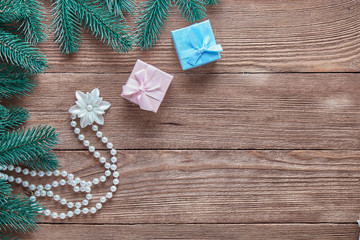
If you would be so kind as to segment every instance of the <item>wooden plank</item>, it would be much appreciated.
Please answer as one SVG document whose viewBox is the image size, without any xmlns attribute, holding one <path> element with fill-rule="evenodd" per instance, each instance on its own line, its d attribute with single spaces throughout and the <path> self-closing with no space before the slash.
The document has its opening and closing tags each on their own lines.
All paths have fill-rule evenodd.
<svg viewBox="0 0 360 240">
<path fill-rule="evenodd" d="M 65 223 L 135 224 L 144 223 L 284 223 L 352 223 L 358 219 L 359 205 L 360 151 L 240 151 L 236 150 L 212 151 L 194 151 L 152 150 L 132 151 L 120 151 L 118 168 L 120 174 L 118 190 L 112 199 L 97 214 L 75 217 Z M 87 180 L 102 174 L 104 170 L 97 161 L 86 152 L 61 151 L 57 153 L 65 170 Z M 71 201 L 78 201 L 84 196 L 74 193 L 69 187 L 54 191 Z M 93 190 L 94 201 L 98 201 L 99 197 L 105 194 L 110 184 Z M 62 207 L 49 199 L 40 199 L 49 209 L 59 211 Z M 50 218 L 43 217 L 40 222 L 45 223 L 53 222 Z M 42 178 L 43 184 L 53 179 Z"/>
<path fill-rule="evenodd" d="M 358 227 L 354 224 L 249 224 L 245 225 L 241 224 L 171 224 L 121 225 L 86 225 L 42 224 L 42 231 L 31 234 L 22 235 L 22 239 L 30 239 L 43 240 L 54 239 L 61 240 L 76 239 L 80 240 L 85 239 L 89 240 L 108 239 L 190 239 L 232 239 L 245 240 L 250 239 L 263 240 L 276 239 L 299 240 L 309 240 L 307 239 L 322 240 L 355 239 L 358 237 Z"/>
<path fill-rule="evenodd" d="M 289 1 L 275 0 L 271 1 L 265 0 L 224 0 L 220 6 L 208 8 L 207 16 L 211 21 L 217 40 L 224 47 L 223 59 L 218 62 L 189 72 L 218 73 L 265 72 L 358 72 L 360 68 L 360 20 L 359 16 L 360 4 L 359 0 L 319 0 Z M 136 59 L 140 58 L 169 72 L 182 72 L 171 39 L 170 31 L 190 25 L 176 10 L 169 17 L 168 25 L 157 46 L 152 51 L 133 51 L 125 55 L 119 55 L 100 43 L 88 34 L 84 34 L 82 47 L 80 53 L 72 56 L 62 56 L 57 48 L 57 44 L 53 43 L 51 34 L 50 40 L 41 45 L 41 49 L 47 56 L 51 67 L 47 72 L 80 72 L 111 73 L 126 73 L 130 72 Z M 50 15 L 50 1 L 45 1 Z"/>
<path fill-rule="evenodd" d="M 122 86 L 128 78 L 128 74 L 48 74 L 38 77 L 39 84 L 34 94 L 22 101 L 13 102 L 28 108 L 31 112 L 30 125 L 47 124 L 53 125 L 61 135 L 58 149 L 81 149 L 82 147 L 75 137 L 69 124 L 68 108 L 75 103 L 75 90 L 89 91 L 96 87 L 100 87 L 101 95 L 113 105 L 105 116 L 105 125 L 101 129 L 115 144 L 116 148 L 127 149 L 265 149 L 360 149 L 360 87 L 358 74 L 220 74 L 205 75 L 201 74 L 177 74 L 157 114 L 141 110 L 120 96 Z"/>
</svg>

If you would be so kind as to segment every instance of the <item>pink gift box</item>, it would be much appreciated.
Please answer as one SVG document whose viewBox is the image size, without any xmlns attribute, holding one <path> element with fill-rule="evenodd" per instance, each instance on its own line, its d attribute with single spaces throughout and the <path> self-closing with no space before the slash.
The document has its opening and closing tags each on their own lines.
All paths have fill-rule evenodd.
<svg viewBox="0 0 360 240">
<path fill-rule="evenodd" d="M 170 85 L 173 78 L 173 76 L 162 71 L 138 59 L 133 70 L 127 82 L 123 87 L 123 90 L 121 96 L 130 101 L 140 106 L 141 109 L 154 112 L 156 113 L 161 104 Z"/>
</svg>

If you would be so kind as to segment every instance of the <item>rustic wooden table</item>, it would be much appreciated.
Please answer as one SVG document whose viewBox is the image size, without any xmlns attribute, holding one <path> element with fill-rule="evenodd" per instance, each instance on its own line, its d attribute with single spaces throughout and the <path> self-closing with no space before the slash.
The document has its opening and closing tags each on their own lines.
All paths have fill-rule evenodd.
<svg viewBox="0 0 360 240">
<path fill-rule="evenodd" d="M 105 125 L 102 129 L 120 151 L 120 185 L 115 197 L 98 213 L 60 222 L 41 217 L 42 231 L 22 237 L 26 239 L 280 239 L 357 239 L 359 231 L 356 223 L 360 210 L 360 78 L 360 0 L 304 0 L 300 1 L 270 0 L 224 0 L 219 7 L 209 8 L 207 17 L 211 20 L 217 40 L 224 48 L 221 61 L 187 72 L 181 71 L 169 31 L 189 25 L 175 10 L 171 15 L 167 27 L 158 45 L 150 51 L 135 50 L 125 55 L 120 55 L 99 43 L 91 36 L 85 33 L 80 53 L 69 57 L 60 54 L 56 44 L 50 41 L 39 46 L 49 59 L 50 70 L 38 77 L 39 85 L 33 94 L 20 103 L 31 111 L 29 125 L 52 124 L 60 134 L 60 143 L 56 149 L 63 168 L 84 178 L 90 178 L 103 172 L 101 167 L 76 139 L 69 124 L 68 108 L 74 104 L 76 90 L 89 91 L 98 86 L 102 96 L 113 105 L 105 116 Z M 158 113 L 145 112 L 119 96 L 122 88 L 138 58 L 176 76 Z M 64 189 L 66 198 L 80 198 L 68 189 Z M 59 205 L 50 203 L 49 208 L 61 209 Z"/>
</svg>

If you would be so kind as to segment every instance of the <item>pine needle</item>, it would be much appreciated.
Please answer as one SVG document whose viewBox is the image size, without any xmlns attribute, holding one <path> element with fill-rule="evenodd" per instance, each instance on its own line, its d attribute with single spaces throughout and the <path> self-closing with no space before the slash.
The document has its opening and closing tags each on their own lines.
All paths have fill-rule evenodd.
<svg viewBox="0 0 360 240">
<path fill-rule="evenodd" d="M 137 18 L 135 30 L 136 41 L 136 45 L 141 47 L 141 49 L 147 49 L 151 48 L 156 45 L 156 43 L 159 39 L 162 31 L 163 31 L 166 24 L 167 18 L 171 9 L 172 3 L 171 5 L 171 0 L 151 0 L 143 2 L 140 6 L 139 15 Z"/>
<path fill-rule="evenodd" d="M 59 43 L 59 48 L 63 54 L 71 54 L 79 51 L 80 47 L 80 43 L 82 43 L 81 38 L 81 33 L 80 22 L 76 14 L 72 5 L 72 0 L 55 0 L 54 3 L 52 24 L 51 26 L 53 30 L 55 37 L 55 42 Z"/>
<path fill-rule="evenodd" d="M 13 107 L 7 108 L 1 105 L 0 106 L 0 112 L 1 110 L 0 117 L 0 141 L 1 139 L 1 135 L 5 134 L 5 132 L 13 129 L 19 126 L 28 120 L 29 116 L 28 112 L 26 109 L 19 107 Z"/>
<path fill-rule="evenodd" d="M 58 141 L 57 135 L 54 128 L 46 126 L 39 126 L 39 127 L 26 130 L 19 130 L 11 132 L 8 132 L 0 136 L 0 165 L 18 165 L 25 164 L 23 165 L 31 164 L 27 161 L 32 161 L 46 155 L 50 152 L 52 147 L 56 145 Z"/>
<path fill-rule="evenodd" d="M 192 23 L 199 20 L 204 18 L 206 15 L 206 9 L 204 5 L 205 4 L 203 0 L 176 0 L 175 4 L 180 10 L 183 17 L 187 19 L 187 21 L 192 22 Z"/>
<path fill-rule="evenodd" d="M 27 16 L 27 10 L 25 5 L 23 2 L 16 0 L 0 0 L 0 23 L 10 23 L 14 21 L 22 19 Z"/>
<path fill-rule="evenodd" d="M 204 0 L 207 5 L 217 5 L 221 3 L 221 0 Z"/>
<path fill-rule="evenodd" d="M 45 56 L 40 53 L 36 48 L 32 47 L 29 43 L 25 42 L 20 38 L 16 35 L 8 32 L 1 28 L 0 29 L 0 59 L 8 63 L 18 66 L 22 67 L 34 73 L 38 73 L 43 72 L 46 66 L 46 61 Z"/>
<path fill-rule="evenodd" d="M 131 15 L 132 17 L 137 9 L 137 7 L 136 2 L 132 0 L 104 0 L 110 12 L 114 13 L 116 17 L 117 16 L 119 16 L 122 18 L 120 19 L 125 19 L 124 14 L 125 13 L 127 13 Z"/>
</svg>

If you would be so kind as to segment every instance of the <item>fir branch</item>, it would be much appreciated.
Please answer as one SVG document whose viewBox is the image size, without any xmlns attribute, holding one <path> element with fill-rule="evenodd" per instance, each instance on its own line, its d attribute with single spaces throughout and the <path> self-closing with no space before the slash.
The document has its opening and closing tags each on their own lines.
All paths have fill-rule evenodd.
<svg viewBox="0 0 360 240">
<path fill-rule="evenodd" d="M 31 92 L 35 85 L 29 78 L 33 75 L 28 72 L 24 71 L 21 69 L 15 66 L 4 64 L 0 64 L 0 100 L 3 98 L 8 99 L 14 96 L 18 97 L 27 95 L 27 93 Z"/>
<path fill-rule="evenodd" d="M 48 171 L 53 171 L 60 167 L 59 162 L 57 157 L 54 153 L 50 152 L 48 153 L 30 161 L 28 161 L 24 162 L 24 166 L 25 166 L 32 169 Z"/>
<path fill-rule="evenodd" d="M 0 105 L 0 112 L 1 110 L 0 119 L 0 138 L 1 140 L 1 135 L 5 134 L 5 132 L 13 129 L 21 125 L 26 121 L 28 120 L 29 116 L 28 111 L 24 108 L 18 107 L 14 107 L 6 108 Z"/>
<path fill-rule="evenodd" d="M 71 54 L 79 51 L 80 47 L 80 43 L 82 43 L 81 36 L 80 20 L 77 17 L 72 4 L 72 0 L 55 0 L 54 4 L 53 13 L 52 25 L 51 26 L 53 30 L 55 36 L 55 40 L 58 44 L 60 49 L 63 54 Z"/>
<path fill-rule="evenodd" d="M 11 185 L 5 180 L 0 178 L 0 195 L 5 196 L 10 194 L 12 190 L 11 187 Z"/>
<path fill-rule="evenodd" d="M 1 136 L 0 147 L 0 165 L 17 165 L 24 164 L 24 165 L 31 164 L 26 161 L 31 161 L 47 154 L 51 151 L 51 147 L 53 147 L 57 144 L 58 140 L 57 135 L 54 128 L 46 126 L 39 126 L 39 127 L 26 130 L 21 130 L 6 133 Z"/>
<path fill-rule="evenodd" d="M 110 12 L 114 13 L 116 15 L 114 16 L 119 16 L 123 19 L 125 19 L 124 16 L 124 12 L 128 13 L 132 16 L 133 16 L 137 8 L 136 2 L 133 0 L 105 0 L 105 2 Z"/>
<path fill-rule="evenodd" d="M 132 48 L 132 38 L 129 34 L 128 30 L 125 30 L 128 28 L 125 24 L 115 17 L 109 12 L 104 4 L 96 5 L 91 1 L 87 0 L 71 0 L 79 18 L 83 20 L 85 25 L 90 32 L 101 41 L 117 51 L 121 53 L 125 53 Z"/>
<path fill-rule="evenodd" d="M 204 0 L 206 5 L 217 5 L 221 3 L 221 0 Z"/>
<path fill-rule="evenodd" d="M 9 23 L 18 20 L 22 19 L 27 16 L 26 6 L 23 2 L 16 0 L 1 0 L 0 3 L 0 23 Z"/>
<path fill-rule="evenodd" d="M 11 234 L 4 233 L 0 233 L 0 239 L 3 240 L 17 240 L 19 239 L 15 237 L 10 235 Z"/>
<path fill-rule="evenodd" d="M 135 24 L 136 24 L 135 30 L 136 40 L 137 40 L 136 45 L 141 47 L 141 49 L 148 49 L 156 45 L 156 42 L 160 39 L 161 32 L 166 24 L 167 18 L 171 9 L 172 3 L 171 5 L 171 0 L 150 0 L 144 2 L 140 5 L 140 9 L 138 19 Z"/>
<path fill-rule="evenodd" d="M 206 15 L 206 9 L 203 4 L 205 4 L 203 0 L 176 0 L 175 5 L 179 8 L 181 13 L 183 17 L 187 19 L 187 21 L 192 22 L 192 23 L 199 20 L 204 18 Z"/>
<path fill-rule="evenodd" d="M 11 231 L 23 232 L 27 232 L 34 231 L 39 229 L 39 227 L 36 223 L 38 216 L 42 214 L 39 212 L 45 209 L 36 202 L 31 201 L 29 198 L 12 194 L 5 196 L 0 196 L 0 226 L 2 230 Z"/>
<path fill-rule="evenodd" d="M 44 8 L 40 2 L 36 0 L 16 0 L 24 3 L 26 7 L 26 15 L 19 23 L 19 29 L 24 32 L 25 41 L 26 41 L 34 45 L 35 45 L 46 40 L 47 36 L 45 32 L 46 28 L 46 25 L 42 22 L 46 20 L 45 19 L 44 14 L 45 16 Z"/>
<path fill-rule="evenodd" d="M 32 72 L 37 73 L 43 72 L 46 66 L 46 61 L 45 56 L 40 53 L 37 49 L 33 47 L 28 43 L 23 41 L 16 35 L 5 31 L 4 29 L 0 28 L 0 56 L 1 60 L 11 64 L 25 68 Z"/>
</svg>

